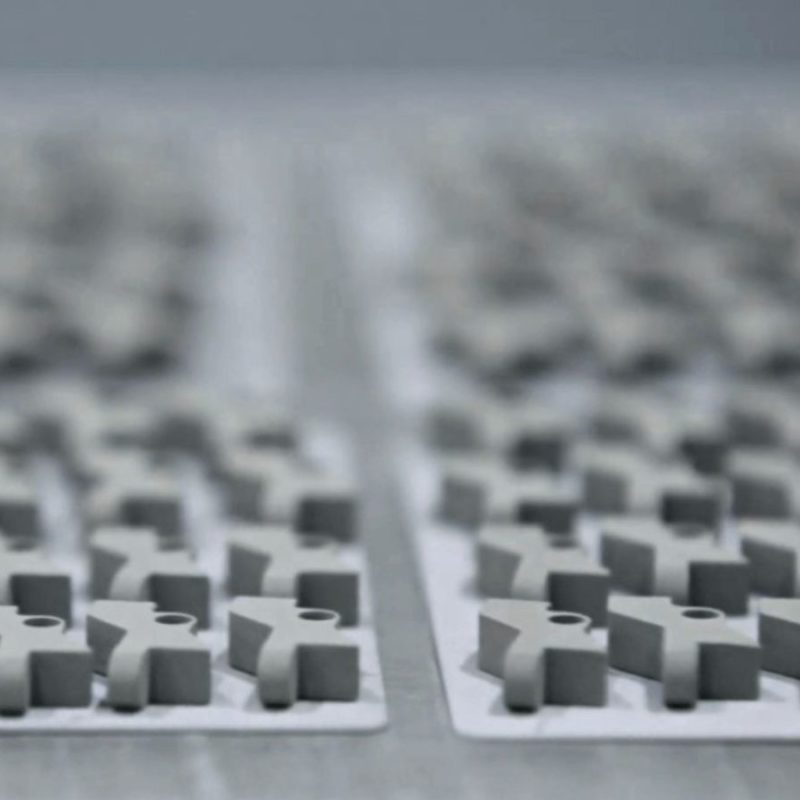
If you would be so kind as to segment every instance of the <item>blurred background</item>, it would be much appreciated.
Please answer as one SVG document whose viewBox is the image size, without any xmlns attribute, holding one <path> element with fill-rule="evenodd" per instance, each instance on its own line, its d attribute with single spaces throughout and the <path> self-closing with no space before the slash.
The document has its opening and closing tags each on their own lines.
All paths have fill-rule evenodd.
<svg viewBox="0 0 800 800">
<path fill-rule="evenodd" d="M 7 0 L 0 5 L 0 68 L 11 70 L 53 70 L 150 72 L 233 71 L 495 70 L 596 65 L 768 65 L 788 63 L 800 57 L 800 4 L 795 0 L 681 0 L 677 2 L 643 2 L 636 0 L 507 0 L 491 3 L 474 0 L 407 0 L 387 3 L 370 0 L 226 0 L 140 0 L 134 3 L 112 3 L 102 0 Z"/>
<path fill-rule="evenodd" d="M 297 396 L 299 413 L 338 422 L 355 440 L 364 477 L 365 521 L 378 534 L 368 556 L 377 591 L 379 632 L 392 724 L 385 737 L 321 741 L 139 738 L 4 740 L 9 779 L 48 787 L 30 795 L 86 797 L 112 788 L 119 798 L 167 795 L 162 779 L 175 779 L 173 792 L 263 797 L 266 785 L 286 795 L 355 797 L 358 789 L 416 780 L 420 792 L 407 796 L 484 797 L 511 784 L 529 793 L 532 751 L 481 749 L 452 735 L 434 660 L 428 654 L 428 621 L 413 566 L 394 470 L 387 468 L 394 428 L 381 381 L 373 373 L 360 298 L 390 298 L 387 286 L 418 294 L 451 328 L 438 337 L 460 360 L 452 395 L 521 367 L 560 367 L 561 351 L 582 357 L 586 341 L 622 375 L 629 366 L 682 368 L 697 343 L 718 345 L 746 374 L 767 375 L 777 366 L 800 373 L 800 137 L 777 120 L 761 150 L 744 137 L 725 153 L 715 139 L 709 145 L 667 124 L 693 103 L 705 113 L 726 91 L 747 123 L 788 108 L 800 64 L 800 0 L 0 0 L 0 383 L 8 376 L 88 374 L 110 385 L 111 397 L 129 375 L 155 380 L 187 377 L 214 388 L 271 389 Z M 577 750 L 543 750 L 535 757 L 538 783 L 563 791 L 565 776 L 579 775 L 585 796 L 600 780 L 635 795 L 638 787 L 686 796 L 673 781 L 704 788 L 724 785 L 738 797 L 763 795 L 765 778 L 796 791 L 797 751 L 773 748 L 742 759 L 742 748 L 627 750 L 593 745 L 591 758 L 576 757 Z M 666 102 L 652 129 L 631 132 L 623 120 L 612 137 L 583 152 L 580 138 L 491 112 L 510 100 L 562 101 L 570 115 L 598 105 L 604 112 Z M 463 141 L 457 114 L 426 130 L 411 112 L 426 101 L 439 114 L 445 97 L 461 95 L 477 120 L 466 119 Z M 800 432 L 797 394 L 756 397 L 758 415 Z M 385 129 L 359 129 L 359 103 L 389 113 Z M 284 100 L 303 110 L 304 127 L 280 137 Z M 653 250 L 605 250 L 597 244 L 606 233 Z M 567 246 L 583 234 L 596 261 L 575 259 Z M 421 267 L 417 281 L 392 283 L 394 266 Z M 0 418 L 0 454 L 22 448 Z M 464 231 L 497 248 L 458 249 Z M 497 142 L 469 129 L 470 120 L 498 127 Z M 742 764 L 755 764 L 752 793 L 742 788 Z M 53 394 L 58 410 L 78 405 L 67 395 Z M 711 267 L 696 281 L 693 254 Z M 438 378 L 409 381 L 439 391 Z M 561 269 L 565 262 L 585 268 L 585 275 Z M 800 452 L 800 434 L 791 439 L 792 459 Z M 540 303 L 541 277 L 553 286 Z M 719 424 L 722 405 L 712 409 L 711 426 Z M 60 769 L 42 770 L 43 754 Z M 20 111 L 30 99 L 33 124 Z"/>
</svg>

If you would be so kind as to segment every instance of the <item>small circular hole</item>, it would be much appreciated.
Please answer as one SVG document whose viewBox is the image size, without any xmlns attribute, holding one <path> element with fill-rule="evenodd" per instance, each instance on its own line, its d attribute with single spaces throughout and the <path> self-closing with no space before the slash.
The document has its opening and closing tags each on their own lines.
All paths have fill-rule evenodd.
<svg viewBox="0 0 800 800">
<path fill-rule="evenodd" d="M 178 625 L 193 622 L 193 618 L 186 614 L 174 613 L 164 613 L 156 616 L 156 621 L 161 624 L 170 625 Z"/>
<path fill-rule="evenodd" d="M 712 619 L 721 617 L 721 613 L 712 609 L 702 608 L 689 608 L 682 611 L 682 616 L 692 619 Z"/>
<path fill-rule="evenodd" d="M 26 626 L 41 628 L 53 627 L 59 625 L 62 621 L 56 617 L 37 616 L 26 618 L 23 621 Z"/>
<path fill-rule="evenodd" d="M 299 613 L 300 618 L 311 621 L 322 621 L 335 619 L 337 615 L 333 612 L 320 610 L 304 610 Z"/>
<path fill-rule="evenodd" d="M 550 616 L 549 619 L 552 623 L 568 625 L 581 623 L 585 621 L 584 617 L 576 614 L 565 613 L 561 614 L 555 614 Z"/>
</svg>

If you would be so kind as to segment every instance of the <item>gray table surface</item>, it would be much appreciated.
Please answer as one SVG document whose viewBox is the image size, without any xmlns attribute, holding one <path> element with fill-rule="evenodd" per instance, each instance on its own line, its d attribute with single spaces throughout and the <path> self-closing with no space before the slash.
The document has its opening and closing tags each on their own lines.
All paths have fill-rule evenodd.
<svg viewBox="0 0 800 800">
<path fill-rule="evenodd" d="M 291 295 L 299 375 L 297 396 L 302 412 L 330 418 L 352 435 L 365 496 L 363 523 L 372 576 L 380 650 L 389 705 L 390 725 L 383 733 L 360 736 L 173 736 L 121 736 L 7 737 L 0 739 L 0 797 L 120 798 L 191 797 L 221 799 L 231 797 L 334 798 L 460 798 L 628 797 L 635 798 L 716 797 L 796 797 L 800 778 L 800 745 L 750 744 L 483 743 L 461 739 L 452 732 L 436 666 L 429 627 L 398 494 L 387 458 L 392 421 L 380 391 L 364 338 L 365 323 L 325 189 L 325 178 L 311 163 L 298 173 L 294 198 L 296 223 Z"/>
</svg>

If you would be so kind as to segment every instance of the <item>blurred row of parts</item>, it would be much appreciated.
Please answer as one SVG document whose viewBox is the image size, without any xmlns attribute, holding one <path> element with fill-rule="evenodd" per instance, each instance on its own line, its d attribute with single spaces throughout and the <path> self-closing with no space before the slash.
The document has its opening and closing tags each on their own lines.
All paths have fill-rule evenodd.
<svg viewBox="0 0 800 800">
<path fill-rule="evenodd" d="M 770 376 L 800 368 L 800 324 L 795 313 L 800 293 L 800 146 L 796 126 L 719 130 L 665 123 L 662 130 L 588 127 L 544 122 L 540 125 L 521 123 L 513 133 L 454 126 L 434 132 L 416 153 L 422 200 L 428 220 L 419 276 L 431 314 L 434 345 L 453 364 L 477 378 L 508 384 L 563 368 L 588 367 L 617 377 L 669 373 L 710 363 L 719 368 Z"/>
<path fill-rule="evenodd" d="M 297 700 L 357 700 L 360 687 L 359 644 L 339 628 L 361 625 L 363 578 L 356 553 L 358 495 L 351 476 L 309 450 L 304 426 L 276 401 L 256 396 L 223 397 L 187 384 L 138 391 L 105 391 L 72 381 L 41 384 L 6 410 L 6 437 L 0 495 L 0 656 L 0 712 L 22 713 L 31 705 L 82 706 L 91 703 L 92 671 L 107 677 L 105 704 L 119 709 L 141 708 L 150 703 L 213 704 L 212 679 L 218 653 L 197 631 L 227 635 L 225 665 L 255 677 L 257 693 L 265 705 L 290 705 Z"/>
<path fill-rule="evenodd" d="M 189 320 L 209 248 L 216 234 L 205 157 L 186 137 L 143 129 L 109 130 L 88 124 L 5 130 L 0 137 L 0 370 L 7 375 L 50 369 L 79 368 L 90 372 L 116 373 L 160 368 L 181 356 Z"/>
</svg>

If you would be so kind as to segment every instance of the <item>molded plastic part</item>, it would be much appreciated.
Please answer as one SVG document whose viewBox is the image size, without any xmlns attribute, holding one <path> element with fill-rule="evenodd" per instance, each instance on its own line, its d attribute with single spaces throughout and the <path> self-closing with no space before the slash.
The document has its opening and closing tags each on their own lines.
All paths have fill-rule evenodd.
<svg viewBox="0 0 800 800">
<path fill-rule="evenodd" d="M 742 551 L 750 562 L 752 587 L 756 592 L 777 597 L 800 597 L 800 527 L 797 523 L 789 521 L 757 520 L 742 521 L 738 526 Z"/>
<path fill-rule="evenodd" d="M 94 670 L 107 677 L 107 704 L 118 709 L 139 709 L 150 703 L 208 705 L 211 695 L 211 652 L 196 636 L 197 621 L 189 615 L 170 612 L 157 612 L 154 603 L 98 600 L 91 604 L 87 620 L 87 638 L 94 655 Z"/>
<path fill-rule="evenodd" d="M 343 564 L 338 557 L 338 548 L 333 541 L 320 536 L 297 534 L 282 526 L 258 525 L 242 525 L 233 527 L 228 535 L 228 587 L 231 594 L 295 598 L 300 606 L 334 610 L 343 625 L 353 625 L 358 623 L 359 591 L 359 572 Z"/>
<path fill-rule="evenodd" d="M 81 642 L 65 633 L 65 621 L 49 616 L 30 616 L 18 614 L 17 609 L 11 606 L 2 606 L 0 610 L 0 714 L 22 714 L 31 706 L 62 706 L 71 707 L 88 706 L 91 696 L 92 659 L 90 650 Z"/>
<path fill-rule="evenodd" d="M 707 605 L 732 614 L 746 614 L 748 609 L 749 567 L 747 560 L 739 553 L 725 549 L 717 544 L 712 533 L 696 527 L 671 527 L 648 517 L 621 517 L 602 521 L 601 562 L 610 569 L 613 583 L 635 594 L 668 596 L 679 604 Z"/>
<path fill-rule="evenodd" d="M 84 514 L 87 525 L 90 529 L 103 525 L 120 525 L 153 528 L 167 546 L 178 547 L 182 545 L 186 526 L 186 511 L 182 491 L 172 474 L 154 471 L 122 479 L 115 478 L 102 482 L 88 493 L 85 499 Z"/>
<path fill-rule="evenodd" d="M 800 599 L 762 599 L 759 604 L 759 639 L 763 652 L 762 668 L 777 673 L 800 680 Z"/>
<path fill-rule="evenodd" d="M 151 530 L 120 527 L 101 529 L 92 535 L 90 543 L 91 569 L 91 593 L 93 598 L 131 601 L 150 600 L 162 611 L 181 612 L 195 617 L 202 629 L 210 626 L 210 582 L 208 576 L 202 573 L 188 552 L 181 550 L 161 551 L 158 534 Z"/>
<path fill-rule="evenodd" d="M 582 615 L 555 611 L 544 602 L 510 599 L 492 599 L 485 602 L 480 613 L 478 663 L 480 669 L 503 680 L 503 699 L 508 709 L 534 711 L 544 704 L 601 706 L 606 704 L 608 659 L 605 648 L 589 636 L 590 620 Z"/>
<path fill-rule="evenodd" d="M 548 473 L 514 472 L 503 464 L 487 457 L 455 456 L 444 460 L 441 496 L 440 513 L 446 521 L 468 528 L 476 528 L 486 522 L 517 522 L 538 524 L 551 533 L 567 533 L 572 530 L 578 509 L 578 493 L 569 483 Z"/>
<path fill-rule="evenodd" d="M 259 697 L 265 706 L 290 706 L 300 699 L 350 701 L 357 699 L 359 691 L 359 650 L 357 645 L 346 638 L 338 628 L 338 616 L 332 611 L 297 607 L 294 600 L 279 598 L 238 597 L 231 602 L 229 620 L 229 662 L 231 666 L 257 677 Z"/>
<path fill-rule="evenodd" d="M 561 538 L 549 537 L 542 528 L 532 525 L 488 525 L 480 531 L 478 543 L 478 590 L 486 597 L 529 599 L 549 602 L 554 610 L 569 611 L 589 616 L 595 625 L 605 625 L 610 580 L 608 571 L 593 560 L 575 543 Z"/>
<path fill-rule="evenodd" d="M 22 614 L 33 614 L 60 617 L 67 625 L 71 624 L 71 580 L 68 573 L 59 569 L 37 550 L 16 550 L 11 547 L 0 537 L 0 605 L 12 605 L 18 607 Z"/>
<path fill-rule="evenodd" d="M 755 700 L 759 693 L 758 679 L 761 657 L 759 645 L 728 626 L 722 613 L 714 609 L 674 605 L 668 597 L 643 597 L 611 597 L 609 604 L 609 654 L 611 667 L 663 682 L 664 704 L 673 707 L 692 707 L 701 699 L 728 700 Z"/>
</svg>

